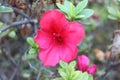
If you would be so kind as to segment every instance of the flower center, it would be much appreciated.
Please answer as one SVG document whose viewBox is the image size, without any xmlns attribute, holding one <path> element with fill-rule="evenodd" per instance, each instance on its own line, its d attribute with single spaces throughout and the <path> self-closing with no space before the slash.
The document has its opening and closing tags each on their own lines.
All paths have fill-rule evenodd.
<svg viewBox="0 0 120 80">
<path fill-rule="evenodd" d="M 62 42 L 63 40 L 63 38 L 61 34 L 57 33 L 53 33 L 53 39 L 57 41 L 58 42 Z"/>
</svg>

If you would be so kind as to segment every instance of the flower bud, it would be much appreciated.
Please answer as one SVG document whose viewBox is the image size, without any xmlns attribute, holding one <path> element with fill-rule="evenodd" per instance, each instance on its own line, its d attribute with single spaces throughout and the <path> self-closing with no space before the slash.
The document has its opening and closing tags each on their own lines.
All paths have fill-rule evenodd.
<svg viewBox="0 0 120 80">
<path fill-rule="evenodd" d="M 96 74 L 97 70 L 97 66 L 94 64 L 88 68 L 87 72 L 92 75 L 94 76 Z"/>
</svg>

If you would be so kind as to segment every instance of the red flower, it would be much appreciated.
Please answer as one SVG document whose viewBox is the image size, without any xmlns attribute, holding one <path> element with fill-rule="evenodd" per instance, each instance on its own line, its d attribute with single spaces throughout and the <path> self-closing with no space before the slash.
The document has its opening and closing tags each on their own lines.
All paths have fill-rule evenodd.
<svg viewBox="0 0 120 80">
<path fill-rule="evenodd" d="M 77 53 L 78 50 L 77 45 L 78 44 L 81 42 L 84 37 L 85 33 L 84 30 L 83 25 L 77 22 L 68 22 L 65 17 L 65 15 L 57 10 L 50 10 L 43 14 L 42 18 L 41 18 L 40 22 L 41 30 L 40 28 L 37 32 L 37 34 L 34 39 L 39 46 L 40 48 L 38 56 L 39 56 L 39 57 L 42 61 L 45 67 L 46 66 L 54 66 L 61 60 L 66 61 L 64 62 L 68 62 L 72 60 L 76 57 Z"/>
<path fill-rule="evenodd" d="M 89 58 L 87 56 L 83 55 L 79 56 L 78 55 L 78 59 L 77 66 L 78 70 L 81 70 L 83 72 L 87 72 L 92 75 L 96 75 L 95 74 L 97 71 L 97 67 L 94 63 L 93 65 L 89 67 Z"/>
</svg>

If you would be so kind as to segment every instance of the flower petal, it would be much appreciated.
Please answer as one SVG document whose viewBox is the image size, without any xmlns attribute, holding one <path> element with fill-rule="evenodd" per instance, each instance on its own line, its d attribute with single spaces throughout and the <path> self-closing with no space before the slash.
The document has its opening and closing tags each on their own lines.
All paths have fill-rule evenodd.
<svg viewBox="0 0 120 80">
<path fill-rule="evenodd" d="M 68 25 L 68 33 L 69 31 L 68 35 L 69 34 L 66 38 L 66 41 L 71 43 L 76 44 L 80 43 L 83 39 L 85 35 L 85 32 L 84 27 L 81 23 L 75 22 L 69 22 Z"/>
<path fill-rule="evenodd" d="M 60 59 L 66 62 L 68 62 L 74 59 L 76 59 L 74 58 L 78 55 L 77 54 L 78 49 L 76 45 L 71 44 L 67 44 L 67 45 L 62 46 L 64 47 L 61 46 L 59 50 L 60 54 L 58 55 L 60 55 Z"/>
<path fill-rule="evenodd" d="M 51 26 L 52 27 L 57 25 L 57 27 L 61 25 L 62 24 L 66 23 L 67 22 L 64 14 L 57 10 L 50 10 L 46 12 L 45 12 L 42 17 L 40 21 L 40 25 L 43 30 L 51 30 Z"/>
<path fill-rule="evenodd" d="M 89 60 L 87 56 L 83 55 L 79 56 L 78 57 L 78 61 L 77 66 L 78 70 L 80 70 L 84 72 L 85 71 L 87 71 L 89 63 Z"/>
<path fill-rule="evenodd" d="M 41 30 L 39 30 L 38 29 L 37 34 L 34 38 L 35 42 L 39 45 L 40 48 L 44 48 L 45 49 L 49 47 L 51 43 L 51 39 L 49 35 L 50 34 L 48 34 L 45 32 Z"/>
<path fill-rule="evenodd" d="M 88 68 L 87 72 L 92 75 L 94 76 L 96 74 L 97 70 L 97 66 L 94 64 Z"/>
<path fill-rule="evenodd" d="M 44 66 L 55 66 L 59 61 L 59 53 L 56 47 L 52 46 L 51 47 L 45 50 L 44 49 L 40 49 L 38 56 L 39 56 L 39 57 L 42 61 Z"/>
<path fill-rule="evenodd" d="M 61 60 L 66 61 L 64 62 L 68 62 L 74 59 L 75 59 L 75 58 L 77 54 L 77 47 L 73 45 L 63 46 L 54 45 L 49 48 L 45 50 L 42 50 L 42 48 L 39 52 L 39 57 L 42 61 L 45 67 L 46 66 L 54 66 Z"/>
</svg>

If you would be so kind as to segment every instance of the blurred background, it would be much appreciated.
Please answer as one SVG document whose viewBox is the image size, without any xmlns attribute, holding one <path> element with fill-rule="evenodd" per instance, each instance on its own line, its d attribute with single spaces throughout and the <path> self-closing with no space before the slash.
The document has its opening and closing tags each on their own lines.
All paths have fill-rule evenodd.
<svg viewBox="0 0 120 80">
<path fill-rule="evenodd" d="M 57 75 L 56 67 L 54 68 L 47 67 L 43 67 L 40 62 L 39 59 L 33 58 L 29 58 L 32 56 L 27 56 L 28 52 L 31 47 L 30 46 L 27 42 L 26 39 L 29 37 L 33 37 L 35 34 L 37 28 L 39 28 L 39 20 L 42 14 L 46 11 L 52 9 L 57 9 L 56 4 L 57 3 L 61 3 L 61 4 L 65 1 L 63 0 L 0 0 L 0 10 L 2 11 L 1 5 L 2 6 L 8 6 L 13 8 L 13 11 L 4 12 L 0 12 L 0 31 L 3 30 L 0 34 L 0 80 L 49 80 L 59 75 Z M 89 2 L 87 8 L 93 9 L 94 10 L 94 14 L 88 19 L 83 21 L 79 21 L 84 24 L 86 32 L 86 36 L 83 41 L 78 47 L 79 47 L 79 55 L 84 54 L 90 57 L 91 63 L 94 63 L 98 65 L 98 71 L 95 77 L 96 77 L 103 73 L 108 59 L 109 59 L 110 53 L 109 49 L 110 49 L 112 42 L 113 36 L 113 32 L 116 30 L 120 29 L 120 4 L 120 0 L 89 0 Z M 111 71 L 107 74 L 107 79 L 105 80 L 120 80 L 120 76 L 119 75 L 120 71 L 118 68 Z M 76 5 L 82 0 L 70 0 Z M 11 24 L 15 23 L 16 21 L 17 23 L 21 22 L 21 24 L 20 25 L 11 25 Z M 31 20 L 28 23 L 27 20 Z M 25 20 L 27 24 L 24 23 Z M 7 11 L 7 7 L 5 10 Z M 10 27 L 8 25 L 12 26 Z"/>
</svg>

